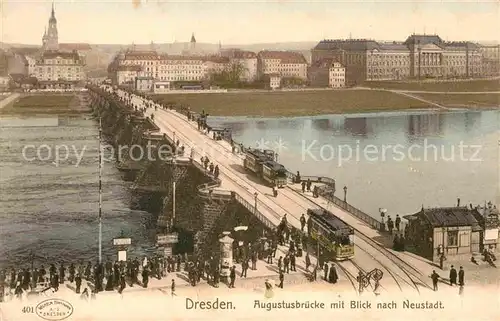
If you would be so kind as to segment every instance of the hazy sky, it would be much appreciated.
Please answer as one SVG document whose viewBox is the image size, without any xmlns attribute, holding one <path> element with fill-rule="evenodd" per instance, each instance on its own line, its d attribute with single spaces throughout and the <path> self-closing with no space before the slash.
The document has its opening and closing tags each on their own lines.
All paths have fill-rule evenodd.
<svg viewBox="0 0 500 321">
<path fill-rule="evenodd" d="M 244 44 L 270 42 L 317 41 L 326 38 L 348 38 L 350 34 L 355 38 L 369 38 L 383 40 L 404 40 L 410 33 L 437 33 L 445 40 L 467 40 L 500 41 L 500 1 L 351 1 L 291 1 L 287 0 L 267 1 L 260 0 L 246 1 L 227 0 L 223 1 L 186 1 L 144 0 L 138 5 L 139 0 L 68 0 L 55 2 L 60 42 L 78 42 L 120 44 L 156 42 L 160 43 L 177 41 L 182 42 L 189 41 L 193 31 L 198 42 L 230 44 Z M 2 13 L 1 36 L 0 41 L 31 44 L 40 44 L 44 28 L 47 24 L 51 8 L 51 1 L 41 0 L 0 0 Z"/>
</svg>

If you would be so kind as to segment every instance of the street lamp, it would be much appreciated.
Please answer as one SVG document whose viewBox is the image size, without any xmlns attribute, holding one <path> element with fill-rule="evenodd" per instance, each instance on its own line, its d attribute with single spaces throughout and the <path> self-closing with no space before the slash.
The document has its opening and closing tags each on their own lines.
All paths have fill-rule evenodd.
<svg viewBox="0 0 500 321">
<path fill-rule="evenodd" d="M 346 196 L 347 198 L 347 186 L 344 186 L 343 191 L 344 189 L 344 202 L 347 203 Z"/>
<path fill-rule="evenodd" d="M 381 224 L 380 229 L 382 232 L 385 231 L 385 227 L 384 218 L 387 211 L 387 209 L 383 208 L 379 208 L 379 210 L 381 218 Z"/>
<path fill-rule="evenodd" d="M 257 204 L 258 194 L 256 191 L 254 194 L 254 209 L 255 213 L 253 214 L 256 214 L 257 210 Z"/>
</svg>

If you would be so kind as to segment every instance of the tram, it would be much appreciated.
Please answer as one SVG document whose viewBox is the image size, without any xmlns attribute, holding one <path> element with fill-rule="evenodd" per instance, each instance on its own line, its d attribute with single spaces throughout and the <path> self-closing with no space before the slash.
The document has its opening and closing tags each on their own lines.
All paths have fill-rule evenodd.
<svg viewBox="0 0 500 321">
<path fill-rule="evenodd" d="M 353 228 L 327 210 L 321 209 L 309 209 L 307 213 L 309 217 L 308 222 L 308 235 L 321 246 L 326 249 L 332 260 L 339 261 L 351 259 L 354 257 L 354 232 Z"/>
<path fill-rule="evenodd" d="M 274 151 L 270 150 L 263 150 L 249 149 L 245 151 L 244 168 L 259 177 L 263 179 L 272 186 L 283 187 L 287 184 L 287 172 L 286 168 L 282 165 L 274 161 L 275 155 Z"/>
</svg>

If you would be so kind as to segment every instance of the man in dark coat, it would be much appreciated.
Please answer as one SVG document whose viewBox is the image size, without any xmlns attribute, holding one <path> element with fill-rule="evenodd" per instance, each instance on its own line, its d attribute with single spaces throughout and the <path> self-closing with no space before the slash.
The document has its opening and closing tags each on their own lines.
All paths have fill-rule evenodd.
<svg viewBox="0 0 500 321">
<path fill-rule="evenodd" d="M 279 278 L 280 282 L 278 286 L 279 287 L 283 289 L 284 278 L 284 274 L 283 271 L 279 271 Z"/>
<path fill-rule="evenodd" d="M 236 275 L 236 273 L 235 268 L 236 268 L 233 264 L 233 266 L 230 270 L 230 283 L 229 288 L 233 288 L 236 286 L 234 286 Z"/>
<path fill-rule="evenodd" d="M 71 263 L 69 269 L 69 282 L 73 283 L 75 276 L 75 267 L 73 263 Z"/>
<path fill-rule="evenodd" d="M 59 280 L 60 284 L 63 284 L 65 279 L 65 270 L 66 270 L 62 262 L 61 265 L 59 269 Z"/>
<path fill-rule="evenodd" d="M 450 285 L 452 286 L 457 284 L 457 272 L 453 265 L 452 264 L 449 274 Z"/>
<path fill-rule="evenodd" d="M 118 293 L 122 293 L 126 286 L 125 278 L 125 274 L 123 273 L 122 273 L 120 278 L 119 287 Z"/>
<path fill-rule="evenodd" d="M 149 280 L 149 274 L 147 268 L 144 268 L 142 272 L 142 279 L 143 287 L 146 288 L 147 288 Z"/>
<path fill-rule="evenodd" d="M 81 274 L 77 274 L 75 278 L 76 288 L 76 292 L 77 294 L 80 293 L 81 283 L 82 283 L 82 279 L 80 275 Z"/>
<path fill-rule="evenodd" d="M 460 287 L 464 286 L 464 278 L 465 274 L 462 266 L 460 266 L 458 274 L 458 283 Z"/>
<path fill-rule="evenodd" d="M 333 284 L 337 283 L 338 277 L 338 275 L 335 266 L 332 264 L 329 271 L 329 282 Z"/>
<path fill-rule="evenodd" d="M 328 281 L 328 275 L 329 267 L 327 263 L 325 263 L 324 266 L 324 280 L 327 281 Z"/>
<path fill-rule="evenodd" d="M 434 269 L 433 271 L 430 277 L 431 277 L 433 285 L 433 290 L 436 291 L 438 290 L 438 282 L 440 277 L 435 271 Z"/>
<path fill-rule="evenodd" d="M 302 214 L 300 218 L 301 230 L 303 233 L 304 231 L 304 229 L 306 225 L 306 220 L 304 214 Z"/>
</svg>

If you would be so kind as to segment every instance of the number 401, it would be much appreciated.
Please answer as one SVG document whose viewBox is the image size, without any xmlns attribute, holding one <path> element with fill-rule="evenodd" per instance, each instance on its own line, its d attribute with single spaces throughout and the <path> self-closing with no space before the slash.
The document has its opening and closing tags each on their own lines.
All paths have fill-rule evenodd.
<svg viewBox="0 0 500 321">
<path fill-rule="evenodd" d="M 23 306 L 22 313 L 34 313 L 34 308 L 31 306 L 25 306 L 24 308 Z"/>
</svg>

